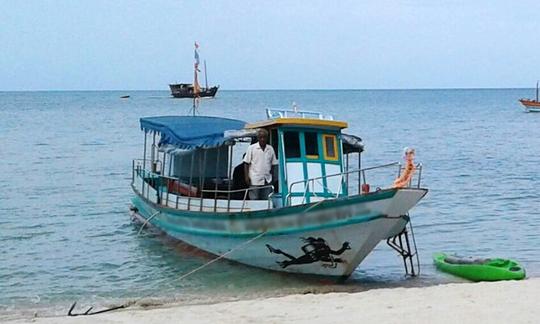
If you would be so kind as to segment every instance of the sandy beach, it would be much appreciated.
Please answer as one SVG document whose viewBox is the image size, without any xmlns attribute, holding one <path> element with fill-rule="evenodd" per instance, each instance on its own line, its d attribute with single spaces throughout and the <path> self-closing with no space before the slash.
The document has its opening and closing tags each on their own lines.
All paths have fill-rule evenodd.
<svg viewBox="0 0 540 324">
<path fill-rule="evenodd" d="M 147 309 L 131 309 L 93 316 L 36 318 L 20 320 L 11 323 L 101 323 L 211 323 L 281 323 L 285 322 L 304 323 L 458 323 L 538 323 L 540 316 L 538 301 L 540 294 L 540 278 L 518 281 L 449 284 L 419 288 L 399 288 L 375 289 L 358 293 L 338 293 L 295 295 L 275 298 L 247 300 L 206 305 L 179 305 L 167 308 Z"/>
</svg>

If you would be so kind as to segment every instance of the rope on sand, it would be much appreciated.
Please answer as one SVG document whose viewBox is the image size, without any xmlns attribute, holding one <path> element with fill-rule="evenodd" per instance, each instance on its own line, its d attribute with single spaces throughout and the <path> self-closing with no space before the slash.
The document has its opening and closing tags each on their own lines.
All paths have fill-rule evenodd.
<svg viewBox="0 0 540 324">
<path fill-rule="evenodd" d="M 232 253 L 252 243 L 262 237 L 268 232 L 266 230 L 262 232 L 246 241 L 245 241 L 213 259 L 183 275 L 173 280 L 175 281 L 178 280 L 182 280 L 197 272 L 201 270 Z M 71 316 L 92 315 L 99 314 L 120 309 L 126 308 L 145 298 L 151 295 L 146 295 L 141 297 L 134 301 L 129 302 L 116 306 L 93 312 L 90 311 L 94 308 L 92 306 L 84 312 L 80 313 L 73 313 L 73 311 L 77 303 L 78 302 L 74 302 L 71 306 L 66 316 Z M 156 212 L 149 218 L 146 220 L 148 221 L 160 212 Z M 144 223 L 139 232 L 139 234 L 142 229 L 147 222 Z"/>
</svg>

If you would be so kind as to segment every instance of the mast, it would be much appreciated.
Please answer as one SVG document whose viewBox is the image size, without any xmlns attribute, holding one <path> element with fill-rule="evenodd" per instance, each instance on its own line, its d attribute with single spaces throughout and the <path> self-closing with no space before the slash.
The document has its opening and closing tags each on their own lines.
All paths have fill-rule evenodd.
<svg viewBox="0 0 540 324">
<path fill-rule="evenodd" d="M 197 71 L 198 73 L 197 66 L 199 64 L 195 63 L 194 72 L 193 94 L 193 101 L 192 112 L 194 117 L 196 115 L 197 103 L 198 94 L 199 90 L 198 82 L 198 78 Z"/>
<path fill-rule="evenodd" d="M 204 62 L 204 66 L 205 78 L 205 82 L 206 90 L 208 90 L 207 74 L 206 61 L 205 59 Z"/>
<path fill-rule="evenodd" d="M 536 102 L 540 101 L 539 100 L 539 81 L 537 81 L 536 88 Z"/>
<path fill-rule="evenodd" d="M 193 94 L 193 108 L 192 106 L 193 116 L 197 115 L 196 114 L 196 110 L 198 105 L 198 100 L 199 96 L 200 88 L 198 81 L 199 63 L 199 55 L 198 50 L 199 46 L 195 40 L 194 47 L 194 73 Z"/>
</svg>

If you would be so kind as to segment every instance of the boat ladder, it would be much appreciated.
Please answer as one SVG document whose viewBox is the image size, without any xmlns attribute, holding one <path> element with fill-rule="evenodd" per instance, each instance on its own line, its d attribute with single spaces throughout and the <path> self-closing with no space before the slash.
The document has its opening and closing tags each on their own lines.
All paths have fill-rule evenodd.
<svg viewBox="0 0 540 324">
<path fill-rule="evenodd" d="M 408 221 L 407 224 L 401 233 L 393 237 L 387 239 L 387 244 L 393 249 L 399 253 L 403 260 L 405 271 L 405 275 L 414 277 L 420 275 L 420 265 L 418 253 L 412 224 L 408 215 L 404 215 Z"/>
</svg>

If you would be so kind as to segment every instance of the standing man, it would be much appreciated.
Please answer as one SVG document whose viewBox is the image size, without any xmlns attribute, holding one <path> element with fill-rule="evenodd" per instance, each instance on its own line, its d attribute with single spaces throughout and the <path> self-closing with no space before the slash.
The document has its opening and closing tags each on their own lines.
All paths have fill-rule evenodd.
<svg viewBox="0 0 540 324">
<path fill-rule="evenodd" d="M 245 163 L 245 171 L 246 183 L 250 186 L 249 195 L 250 200 L 266 200 L 271 192 L 271 188 L 257 189 L 257 187 L 262 187 L 272 183 L 272 175 L 275 167 L 278 163 L 272 146 L 267 145 L 269 135 L 267 129 L 260 129 L 257 134 L 258 142 L 249 146 L 243 160 Z"/>
</svg>

